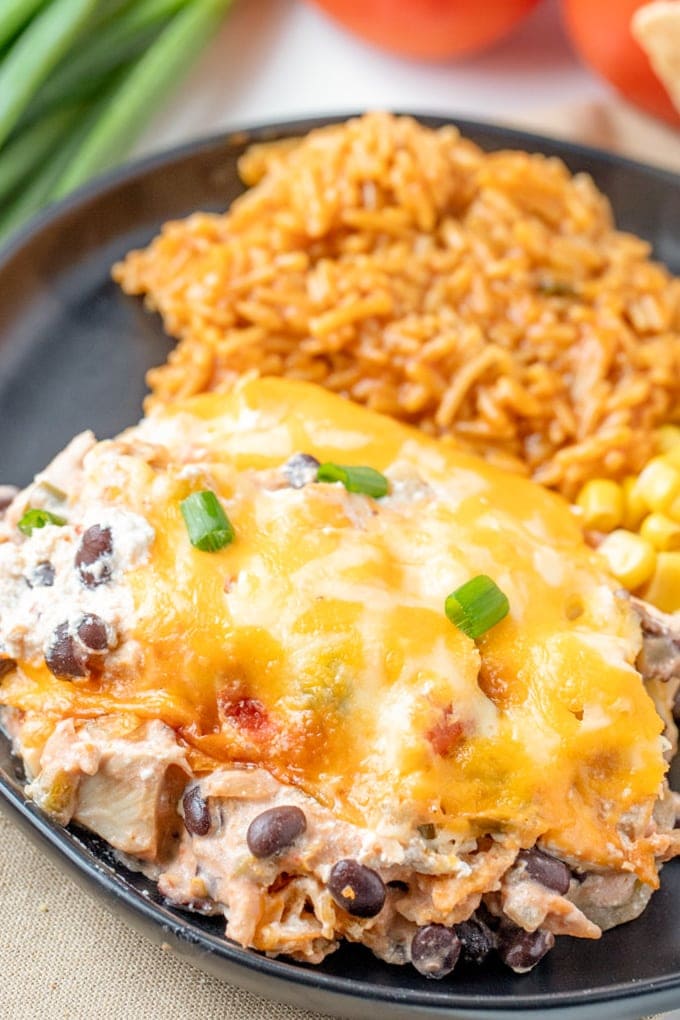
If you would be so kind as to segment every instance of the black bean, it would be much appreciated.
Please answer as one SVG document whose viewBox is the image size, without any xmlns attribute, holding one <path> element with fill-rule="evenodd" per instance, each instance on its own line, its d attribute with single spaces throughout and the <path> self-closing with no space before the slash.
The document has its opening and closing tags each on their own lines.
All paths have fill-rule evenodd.
<svg viewBox="0 0 680 1020">
<path fill-rule="evenodd" d="M 109 646 L 109 638 L 106 625 L 102 619 L 95 614 L 84 614 L 77 626 L 77 637 L 86 649 L 93 652 L 100 652 L 108 650 Z"/>
<path fill-rule="evenodd" d="M 113 548 L 111 528 L 98 525 L 93 525 L 83 533 L 76 557 L 76 565 L 92 565 L 103 557 L 111 554 Z"/>
<path fill-rule="evenodd" d="M 316 480 L 320 463 L 314 456 L 304 453 L 298 453 L 289 459 L 283 468 L 283 473 L 292 488 L 299 489 Z"/>
<path fill-rule="evenodd" d="M 45 654 L 45 659 L 48 669 L 57 677 L 63 679 L 70 679 L 87 676 L 86 653 L 70 633 L 68 622 L 63 622 L 55 629 Z"/>
<path fill-rule="evenodd" d="M 211 826 L 211 820 L 208 805 L 202 796 L 199 786 L 193 786 L 185 792 L 182 802 L 185 826 L 188 832 L 194 835 L 203 836 L 207 835 Z"/>
<path fill-rule="evenodd" d="M 440 979 L 452 972 L 455 967 L 461 952 L 461 943 L 454 929 L 446 927 L 440 924 L 429 924 L 419 928 L 413 938 L 411 945 L 411 958 L 413 966 L 424 976 L 435 979 Z"/>
<path fill-rule="evenodd" d="M 84 532 L 75 557 L 75 564 L 79 571 L 81 579 L 87 587 L 93 588 L 105 583 L 109 580 L 111 573 L 111 568 L 107 560 L 113 550 L 112 534 L 110 528 L 93 525 Z"/>
<path fill-rule="evenodd" d="M 673 697 L 672 712 L 673 718 L 676 724 L 680 724 L 680 686 Z"/>
<path fill-rule="evenodd" d="M 298 806 L 284 805 L 266 810 L 254 818 L 248 828 L 246 838 L 247 844 L 251 852 L 255 857 L 262 858 L 268 857 L 289 847 L 306 829 L 306 818 L 304 813 Z"/>
<path fill-rule="evenodd" d="M 474 917 L 455 925 L 455 931 L 461 943 L 463 960 L 479 965 L 496 945 L 496 936 L 484 922 Z"/>
<path fill-rule="evenodd" d="M 26 578 L 27 583 L 31 588 L 42 587 L 50 587 L 54 585 L 55 571 L 53 565 L 48 561 L 41 561 L 35 565 Z"/>
<path fill-rule="evenodd" d="M 0 657 L 0 679 L 14 670 L 17 664 L 15 659 Z"/>
<path fill-rule="evenodd" d="M 572 873 L 565 863 L 535 847 L 529 850 L 521 850 L 516 861 L 525 865 L 526 874 L 535 881 L 563 895 L 568 892 Z"/>
<path fill-rule="evenodd" d="M 329 876 L 328 888 L 335 902 L 350 914 L 359 917 L 374 917 L 383 909 L 386 896 L 386 888 L 379 874 L 373 870 L 352 859 L 342 859 L 334 865 Z"/>
<path fill-rule="evenodd" d="M 554 945 L 555 939 L 551 932 L 539 930 L 529 933 L 514 925 L 505 924 L 500 928 L 498 953 L 506 965 L 518 973 L 523 973 L 532 969 L 549 951 Z"/>
<path fill-rule="evenodd" d="M 103 654 L 115 645 L 115 634 L 98 615 L 89 613 L 82 615 L 73 626 L 68 620 L 61 623 L 54 631 L 45 653 L 46 664 L 54 675 L 63 679 L 69 679 L 88 676 L 92 672 L 100 670 Z"/>
</svg>

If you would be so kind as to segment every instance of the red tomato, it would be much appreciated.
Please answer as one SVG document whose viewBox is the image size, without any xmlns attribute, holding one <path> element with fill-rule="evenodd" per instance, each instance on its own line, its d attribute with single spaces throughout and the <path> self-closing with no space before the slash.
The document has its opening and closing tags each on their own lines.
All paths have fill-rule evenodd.
<svg viewBox="0 0 680 1020">
<path fill-rule="evenodd" d="M 473 53 L 503 38 L 540 0 L 312 0 L 351 31 L 382 48 L 407 56 L 434 60 Z"/>
<path fill-rule="evenodd" d="M 576 47 L 583 59 L 613 85 L 631 102 L 653 115 L 666 120 L 676 125 L 680 124 L 680 116 L 674 106 L 666 89 L 652 68 L 646 55 L 632 35 L 630 29 L 631 20 L 636 10 L 649 0 L 563 0 L 563 7 L 567 28 Z"/>
</svg>

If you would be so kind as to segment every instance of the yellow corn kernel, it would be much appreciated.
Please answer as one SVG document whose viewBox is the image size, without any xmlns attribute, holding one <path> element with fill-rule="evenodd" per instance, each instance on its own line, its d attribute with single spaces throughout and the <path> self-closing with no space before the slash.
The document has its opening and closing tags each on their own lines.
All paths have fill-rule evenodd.
<svg viewBox="0 0 680 1020">
<path fill-rule="evenodd" d="M 639 475 L 635 487 L 636 493 L 638 493 L 651 511 L 664 512 L 680 493 L 680 470 L 668 461 L 667 457 L 659 456 L 650 460 Z"/>
<path fill-rule="evenodd" d="M 642 594 L 645 599 L 665 612 L 675 612 L 680 610 L 680 551 L 671 551 L 658 553 L 656 568 L 649 584 L 645 586 Z"/>
<path fill-rule="evenodd" d="M 645 517 L 639 529 L 639 534 L 650 542 L 658 551 L 668 551 L 680 549 L 680 524 L 664 514 L 654 512 Z"/>
<path fill-rule="evenodd" d="M 648 508 L 637 487 L 637 476 L 630 475 L 623 479 L 622 488 L 624 499 L 624 510 L 622 523 L 625 528 L 633 531 L 637 529 L 641 522 L 648 512 Z"/>
<path fill-rule="evenodd" d="M 667 509 L 666 513 L 672 520 L 676 522 L 680 522 L 680 496 L 675 498 Z"/>
<path fill-rule="evenodd" d="M 671 424 L 666 424 L 657 429 L 655 435 L 657 441 L 658 447 L 662 453 L 666 453 L 676 448 L 680 447 L 680 426 Z"/>
<path fill-rule="evenodd" d="M 675 446 L 665 450 L 661 456 L 662 459 L 668 464 L 676 468 L 676 469 L 680 468 L 680 446 Z"/>
<path fill-rule="evenodd" d="M 622 489 L 616 482 L 605 479 L 592 479 L 585 484 L 578 495 L 576 503 L 583 511 L 582 523 L 585 528 L 606 532 L 610 532 L 622 523 L 624 508 L 624 495 Z"/>
<path fill-rule="evenodd" d="M 598 548 L 598 552 L 605 558 L 611 572 L 626 589 L 633 591 L 650 579 L 654 573 L 657 555 L 651 543 L 637 534 L 623 529 L 618 529 L 607 535 Z"/>
</svg>

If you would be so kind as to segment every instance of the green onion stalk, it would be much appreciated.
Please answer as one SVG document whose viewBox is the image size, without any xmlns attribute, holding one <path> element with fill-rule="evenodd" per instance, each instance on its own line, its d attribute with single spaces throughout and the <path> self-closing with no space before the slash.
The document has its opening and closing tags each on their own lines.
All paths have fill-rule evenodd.
<svg viewBox="0 0 680 1020">
<path fill-rule="evenodd" d="M 214 35 L 233 0 L 0 0 L 0 242 L 41 208 L 61 198 L 97 174 L 116 165 L 129 152 L 153 114 L 177 86 Z"/>
<path fill-rule="evenodd" d="M 119 161 L 121 152 L 129 149 L 147 123 L 150 110 L 156 108 L 176 86 L 178 82 L 213 36 L 232 0 L 196 0 L 175 16 L 156 41 L 133 67 L 113 96 L 107 108 L 88 135 L 54 190 L 52 199 L 62 197 L 91 177 Z"/>
<path fill-rule="evenodd" d="M 36 90 L 57 64 L 67 53 L 96 7 L 98 0 L 55 0 L 39 12 L 19 36 L 0 66 L 0 147 L 6 141 Z"/>
</svg>

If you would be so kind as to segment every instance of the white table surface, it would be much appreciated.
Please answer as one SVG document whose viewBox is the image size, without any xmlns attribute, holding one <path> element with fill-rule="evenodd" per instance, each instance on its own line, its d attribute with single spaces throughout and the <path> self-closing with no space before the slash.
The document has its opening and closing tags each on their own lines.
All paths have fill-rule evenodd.
<svg viewBox="0 0 680 1020">
<path fill-rule="evenodd" d="M 509 38 L 479 56 L 460 62 L 429 64 L 387 54 L 354 37 L 312 5 L 296 0 L 237 0 L 218 38 L 185 86 L 179 101 L 157 121 L 147 140 L 153 146 L 180 141 L 199 130 L 287 118 L 299 115 L 349 111 L 373 107 L 452 113 L 487 119 L 520 117 L 527 109 L 555 105 L 565 100 L 586 101 L 604 98 L 608 89 L 581 67 L 564 40 L 556 1 L 541 5 Z"/>
<path fill-rule="evenodd" d="M 571 50 L 560 21 L 558 0 L 544 0 L 511 36 L 482 54 L 462 61 L 430 64 L 386 54 L 354 37 L 314 7 L 299 0 L 237 0 L 220 33 L 163 113 L 154 120 L 136 150 L 143 154 L 220 130 L 310 115 L 381 108 L 448 114 L 525 126 L 547 134 L 566 136 L 624 151 L 633 156 L 680 170 L 680 134 L 638 113 L 616 98 L 612 90 L 582 66 Z"/>
</svg>

